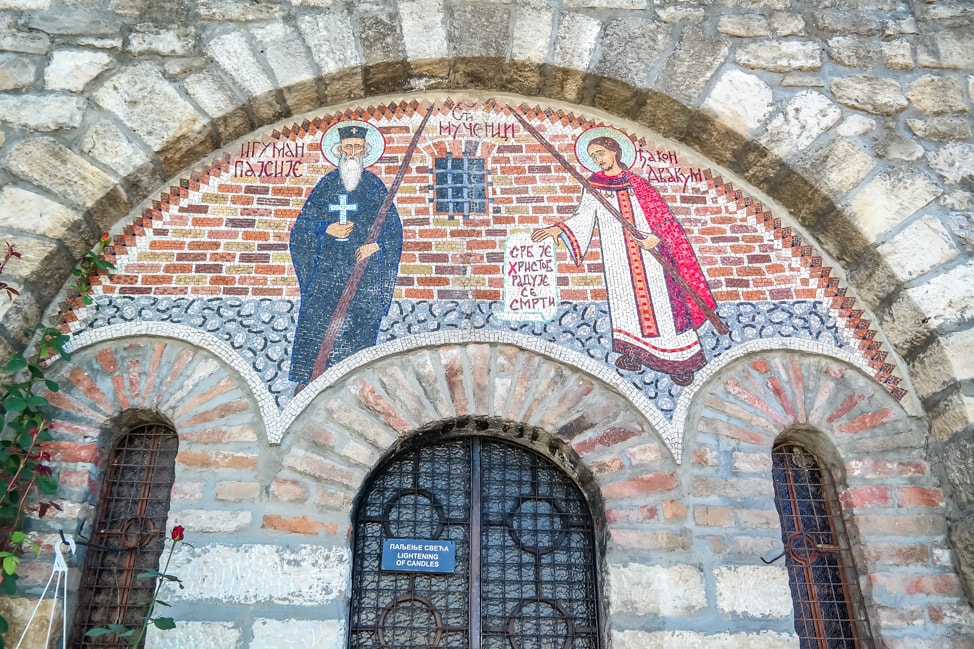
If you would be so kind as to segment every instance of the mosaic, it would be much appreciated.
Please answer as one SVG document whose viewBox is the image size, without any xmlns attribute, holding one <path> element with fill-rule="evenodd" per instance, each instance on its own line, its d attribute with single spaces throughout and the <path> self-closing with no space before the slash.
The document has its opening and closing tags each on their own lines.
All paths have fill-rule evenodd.
<svg viewBox="0 0 974 649">
<path fill-rule="evenodd" d="M 454 96 L 350 109 L 310 119 L 251 141 L 173 186 L 120 233 L 106 253 L 117 269 L 96 279 L 93 306 L 74 300 L 62 328 L 73 332 L 138 321 L 172 322 L 197 328 L 229 344 L 265 381 L 279 408 L 329 367 L 377 344 L 450 329 L 506 331 L 535 336 L 603 363 L 642 393 L 669 420 L 683 391 L 723 353 L 755 340 L 800 339 L 852 353 L 899 399 L 905 394 L 875 332 L 819 256 L 769 210 L 675 147 L 588 116 L 547 108 Z"/>
</svg>

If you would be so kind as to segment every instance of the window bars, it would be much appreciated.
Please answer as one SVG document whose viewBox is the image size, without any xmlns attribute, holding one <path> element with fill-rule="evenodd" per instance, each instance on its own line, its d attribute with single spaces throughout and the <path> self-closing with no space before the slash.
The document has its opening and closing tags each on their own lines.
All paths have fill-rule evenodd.
<svg viewBox="0 0 974 649">
<path fill-rule="evenodd" d="M 113 634 L 93 638 L 83 636 L 87 630 L 112 624 L 140 628 L 155 588 L 155 579 L 138 579 L 137 575 L 143 571 L 157 569 L 165 541 L 165 531 L 175 473 L 175 461 L 178 441 L 175 432 L 168 427 L 154 424 L 140 426 L 121 436 L 115 443 L 106 473 L 98 514 L 85 559 L 70 644 L 73 649 L 116 648 L 129 647 L 127 643 Z"/>
<path fill-rule="evenodd" d="M 458 158 L 448 152 L 445 157 L 435 159 L 433 172 L 434 184 L 429 188 L 435 192 L 434 204 L 436 213 L 447 214 L 450 219 L 485 213 L 487 208 L 485 159 L 481 158 L 469 157 L 465 155 Z"/>
<path fill-rule="evenodd" d="M 795 627 L 800 639 L 801 649 L 854 649 L 871 647 L 869 628 L 847 536 L 840 515 L 831 474 L 811 452 L 796 444 L 784 444 L 775 448 L 772 453 L 775 500 L 779 514 L 790 586 L 794 603 Z"/>
</svg>

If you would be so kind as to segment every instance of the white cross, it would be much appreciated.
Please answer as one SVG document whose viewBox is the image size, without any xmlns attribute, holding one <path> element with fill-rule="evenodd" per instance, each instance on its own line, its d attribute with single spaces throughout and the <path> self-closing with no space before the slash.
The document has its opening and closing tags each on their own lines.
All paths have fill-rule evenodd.
<svg viewBox="0 0 974 649">
<path fill-rule="evenodd" d="M 357 204 L 354 203 L 350 204 L 347 203 L 348 194 L 341 194 L 339 197 L 339 204 L 329 204 L 329 212 L 340 212 L 339 217 L 339 223 L 343 225 L 347 224 L 348 218 L 346 213 L 357 211 Z"/>
</svg>

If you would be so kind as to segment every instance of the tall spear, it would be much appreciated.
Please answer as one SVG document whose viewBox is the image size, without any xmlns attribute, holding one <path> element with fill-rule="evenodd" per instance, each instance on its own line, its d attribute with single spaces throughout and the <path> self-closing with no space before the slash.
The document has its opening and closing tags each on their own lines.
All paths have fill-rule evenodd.
<svg viewBox="0 0 974 649">
<path fill-rule="evenodd" d="M 310 379 L 312 381 L 323 373 L 329 356 L 341 330 L 343 322 L 366 269 L 368 258 L 357 262 L 335 309 L 313 367 Z M 434 109 L 430 106 L 421 121 L 405 153 L 404 158 L 370 229 L 364 245 L 375 243 L 382 231 L 387 214 L 393 203 L 396 194 L 405 176 L 412 157 L 427 123 Z"/>
<path fill-rule="evenodd" d="M 617 207 L 613 205 L 579 172 L 559 153 L 555 147 L 522 116 L 518 110 L 512 108 L 511 113 L 521 124 L 582 186 L 589 194 L 593 195 L 619 224 L 635 238 L 640 241 L 644 239 L 646 235 L 622 217 Z M 675 279 L 712 324 L 719 335 L 725 335 L 729 333 L 729 328 L 679 273 L 675 267 L 654 248 L 647 250 L 660 265 L 666 274 Z"/>
</svg>

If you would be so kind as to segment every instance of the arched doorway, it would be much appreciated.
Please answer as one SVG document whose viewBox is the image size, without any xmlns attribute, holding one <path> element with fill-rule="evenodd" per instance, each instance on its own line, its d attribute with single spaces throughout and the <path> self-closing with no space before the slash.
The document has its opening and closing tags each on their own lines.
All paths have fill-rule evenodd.
<svg viewBox="0 0 974 649">
<path fill-rule="evenodd" d="M 596 550 L 593 518 L 583 492 L 562 469 L 536 451 L 510 441 L 476 434 L 476 423 L 448 436 L 424 436 L 391 456 L 373 474 L 360 494 L 354 515 L 353 578 L 348 646 L 412 649 L 439 647 L 510 649 L 595 649 L 600 646 Z"/>
</svg>

